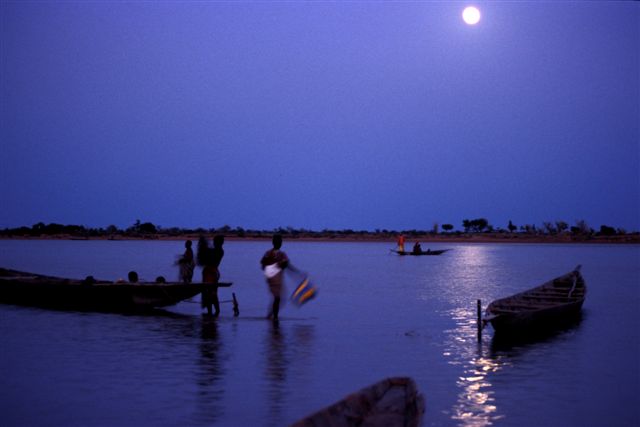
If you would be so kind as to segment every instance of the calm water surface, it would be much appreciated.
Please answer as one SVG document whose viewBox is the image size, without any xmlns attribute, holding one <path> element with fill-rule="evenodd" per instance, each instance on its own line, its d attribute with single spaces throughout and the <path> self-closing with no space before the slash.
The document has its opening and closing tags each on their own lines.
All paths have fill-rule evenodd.
<svg viewBox="0 0 640 427">
<path fill-rule="evenodd" d="M 286 304 L 279 327 L 264 319 L 270 300 L 259 266 L 260 255 L 270 246 L 264 242 L 226 242 L 221 280 L 235 282 L 232 288 L 219 290 L 223 301 L 235 291 L 240 303 L 241 317 L 233 318 L 231 304 L 223 304 L 223 317 L 213 321 L 202 315 L 198 300 L 184 302 L 160 314 L 148 316 L 67 312 L 0 305 L 0 410 L 3 426 L 284 426 L 356 390 L 388 376 L 405 375 L 413 377 L 427 400 L 424 426 L 640 426 L 640 247 L 599 245 L 423 244 L 423 248 L 450 248 L 454 250 L 437 257 L 399 257 L 389 253 L 390 243 L 311 243 L 286 241 L 283 247 L 297 267 L 307 270 L 320 290 L 319 297 L 300 309 Z M 182 250 L 182 242 L 134 241 L 0 241 L 0 266 L 79 279 L 88 275 L 114 280 L 135 269 L 143 279 L 152 280 L 158 275 L 176 278 L 175 258 Z M 539 342 L 503 347 L 493 341 L 490 327 L 478 344 L 475 333 L 476 300 L 489 301 L 529 288 L 581 265 L 589 289 L 580 324 Z"/>
</svg>

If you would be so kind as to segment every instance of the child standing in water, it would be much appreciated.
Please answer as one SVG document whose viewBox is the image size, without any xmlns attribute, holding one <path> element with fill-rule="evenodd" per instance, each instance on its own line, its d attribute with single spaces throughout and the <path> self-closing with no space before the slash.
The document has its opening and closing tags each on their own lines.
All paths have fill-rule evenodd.
<svg viewBox="0 0 640 427">
<path fill-rule="evenodd" d="M 192 241 L 188 239 L 185 243 L 185 251 L 181 258 L 180 258 L 178 262 L 180 271 L 180 280 L 184 283 L 191 283 L 192 281 L 195 264 L 194 256 L 192 248 Z"/>
</svg>

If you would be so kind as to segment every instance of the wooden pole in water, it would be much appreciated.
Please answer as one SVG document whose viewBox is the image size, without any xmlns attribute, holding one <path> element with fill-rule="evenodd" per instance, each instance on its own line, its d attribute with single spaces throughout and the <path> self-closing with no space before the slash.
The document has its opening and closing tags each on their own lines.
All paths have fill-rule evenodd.
<svg viewBox="0 0 640 427">
<path fill-rule="evenodd" d="M 237 301 L 235 293 L 232 293 L 233 308 L 234 316 L 236 316 L 236 318 L 239 314 L 239 308 L 238 301 Z"/>
<path fill-rule="evenodd" d="M 478 342 L 482 342 L 482 320 L 481 305 L 481 301 L 479 298 L 477 301 L 477 338 Z"/>
</svg>

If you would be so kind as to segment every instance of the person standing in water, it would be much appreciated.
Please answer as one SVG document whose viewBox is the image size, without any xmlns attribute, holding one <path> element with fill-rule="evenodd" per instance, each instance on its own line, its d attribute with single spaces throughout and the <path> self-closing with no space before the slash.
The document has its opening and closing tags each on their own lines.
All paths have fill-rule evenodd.
<svg viewBox="0 0 640 427">
<path fill-rule="evenodd" d="M 213 241 L 213 248 L 209 248 L 208 244 L 204 236 L 201 236 L 198 243 L 198 253 L 197 257 L 199 265 L 203 266 L 202 275 L 202 283 L 217 285 L 220 277 L 219 266 L 224 255 L 223 245 L 224 243 L 224 235 L 216 235 Z M 217 292 L 218 287 L 214 286 L 209 289 L 202 292 L 202 308 L 207 307 L 208 314 L 212 314 L 211 310 L 212 304 L 215 310 L 212 316 L 217 317 L 220 312 L 220 307 Z"/>
<path fill-rule="evenodd" d="M 185 251 L 178 261 L 180 273 L 180 280 L 184 283 L 191 283 L 192 281 L 195 264 L 194 256 L 192 248 L 192 241 L 188 239 L 185 243 Z"/>
<path fill-rule="evenodd" d="M 263 270 L 265 274 L 269 290 L 273 296 L 273 301 L 271 310 L 267 317 L 277 321 L 278 317 L 282 291 L 283 289 L 283 281 L 284 269 L 289 267 L 289 260 L 285 252 L 280 249 L 282 245 L 282 239 L 281 235 L 277 234 L 272 237 L 273 248 L 265 253 L 260 262 Z"/>
</svg>

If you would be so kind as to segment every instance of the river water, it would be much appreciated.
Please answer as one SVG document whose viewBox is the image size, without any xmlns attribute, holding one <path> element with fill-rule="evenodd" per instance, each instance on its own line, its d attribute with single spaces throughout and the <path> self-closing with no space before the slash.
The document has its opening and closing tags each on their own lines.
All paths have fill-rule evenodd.
<svg viewBox="0 0 640 427">
<path fill-rule="evenodd" d="M 219 290 L 221 300 L 228 300 L 235 291 L 240 304 L 240 317 L 233 318 L 231 303 L 222 304 L 222 317 L 214 321 L 203 315 L 197 298 L 151 316 L 69 312 L 0 305 L 0 410 L 3 426 L 284 426 L 363 387 L 389 376 L 412 376 L 427 401 L 423 426 L 640 426 L 640 245 L 422 244 L 423 249 L 453 249 L 440 256 L 402 257 L 391 254 L 387 243 L 285 242 L 283 247 L 294 265 L 308 272 L 319 290 L 317 298 L 300 308 L 285 304 L 278 326 L 264 319 L 271 300 L 258 261 L 270 245 L 266 242 L 227 241 L 220 280 L 233 282 L 233 287 Z M 36 241 L 4 240 L 0 242 L 0 266 L 62 277 L 123 279 L 129 270 L 136 270 L 142 279 L 152 280 L 159 275 L 176 279 L 177 269 L 173 263 L 184 247 L 180 241 Z M 581 265 L 589 290 L 579 324 L 540 341 L 503 346 L 495 343 L 489 326 L 478 344 L 476 336 L 476 300 L 486 306 L 490 301 L 532 287 Z"/>
</svg>

